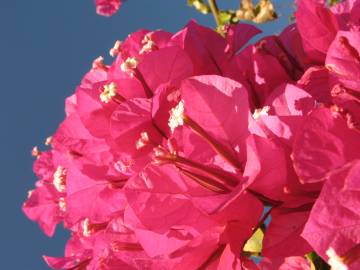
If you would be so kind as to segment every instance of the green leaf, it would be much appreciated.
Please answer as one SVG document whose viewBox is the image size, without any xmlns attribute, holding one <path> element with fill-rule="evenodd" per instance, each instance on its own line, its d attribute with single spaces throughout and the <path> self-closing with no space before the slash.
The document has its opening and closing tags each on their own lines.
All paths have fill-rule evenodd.
<svg viewBox="0 0 360 270">
<path fill-rule="evenodd" d="M 219 18 L 221 22 L 222 25 L 229 23 L 229 22 L 231 19 L 231 14 L 230 14 L 226 11 L 221 11 L 219 14 Z"/>
<path fill-rule="evenodd" d="M 260 227 L 259 230 L 258 228 L 249 240 L 248 240 L 244 246 L 243 251 L 246 252 L 258 254 L 261 253 L 262 249 L 262 244 L 264 236 L 264 234 Z"/>
<path fill-rule="evenodd" d="M 330 266 L 319 256 L 314 252 L 312 252 L 305 255 L 305 256 L 310 263 L 311 269 L 312 270 L 330 270 Z"/>
<path fill-rule="evenodd" d="M 342 1 L 340 0 L 328 0 L 327 3 L 328 1 L 328 5 L 332 6 Z"/>
<path fill-rule="evenodd" d="M 188 0 L 187 3 L 189 6 L 193 6 L 195 9 L 201 13 L 206 14 L 210 13 L 210 7 L 202 0 Z"/>
</svg>

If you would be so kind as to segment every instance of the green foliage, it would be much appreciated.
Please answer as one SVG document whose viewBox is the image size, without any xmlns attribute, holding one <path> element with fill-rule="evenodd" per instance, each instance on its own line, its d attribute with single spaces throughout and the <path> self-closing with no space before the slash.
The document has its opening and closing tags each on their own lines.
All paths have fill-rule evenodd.
<svg viewBox="0 0 360 270">
<path fill-rule="evenodd" d="M 327 0 L 328 5 L 331 6 L 332 6 L 342 1 L 340 0 Z"/>
<path fill-rule="evenodd" d="M 242 20 L 252 21 L 256 23 L 263 23 L 278 18 L 271 0 L 259 0 L 255 6 L 251 0 L 243 0 L 241 5 L 236 9 L 219 9 L 216 0 L 187 0 L 187 4 L 203 14 L 213 13 L 217 26 L 218 32 L 224 25 L 231 24 L 235 24 Z"/>
<path fill-rule="evenodd" d="M 223 10 L 219 12 L 219 17 L 221 24 L 221 25 L 232 24 L 238 23 L 239 21 L 239 20 L 236 15 L 236 12 L 232 10 Z"/>
<path fill-rule="evenodd" d="M 198 11 L 203 14 L 207 14 L 211 12 L 209 5 L 207 4 L 202 0 L 188 0 L 187 3 L 188 5 L 193 7 Z"/>
<path fill-rule="evenodd" d="M 319 256 L 314 252 L 312 252 L 308 254 L 307 253 L 306 257 L 310 263 L 311 265 L 311 270 L 330 270 L 330 266 Z"/>
<path fill-rule="evenodd" d="M 243 251 L 246 252 L 253 254 L 260 254 L 262 250 L 262 244 L 264 236 L 264 233 L 262 229 L 260 228 L 258 229 L 257 229 L 250 239 L 246 242 L 244 246 Z"/>
</svg>

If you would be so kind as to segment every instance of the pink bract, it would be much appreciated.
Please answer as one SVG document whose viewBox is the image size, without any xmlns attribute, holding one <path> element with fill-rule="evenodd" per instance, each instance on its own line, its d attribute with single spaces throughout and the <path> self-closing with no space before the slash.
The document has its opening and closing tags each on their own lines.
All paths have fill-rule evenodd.
<svg viewBox="0 0 360 270">
<path fill-rule="evenodd" d="M 110 16 L 117 12 L 121 5 L 121 0 L 95 0 L 96 8 L 96 13 L 103 16 Z"/>
</svg>

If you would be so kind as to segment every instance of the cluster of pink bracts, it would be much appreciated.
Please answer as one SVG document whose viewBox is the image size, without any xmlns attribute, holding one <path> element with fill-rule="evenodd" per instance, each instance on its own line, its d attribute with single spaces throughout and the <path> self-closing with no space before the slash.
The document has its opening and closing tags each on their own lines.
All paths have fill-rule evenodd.
<svg viewBox="0 0 360 270">
<path fill-rule="evenodd" d="M 120 0 L 95 0 L 96 9 L 96 13 L 103 16 L 110 16 L 117 12 L 122 4 Z"/>
<path fill-rule="evenodd" d="M 47 235 L 52 236 L 57 224 L 61 222 L 71 231 L 71 238 L 66 246 L 64 258 L 44 257 L 52 269 L 92 270 L 129 269 L 249 269 L 303 270 L 311 268 L 304 255 L 314 250 L 335 269 L 360 269 L 360 56 L 360 1 L 346 1 L 329 9 L 322 1 L 299 0 L 295 25 L 290 25 L 280 35 L 265 37 L 252 46 L 246 43 L 261 31 L 251 25 L 241 24 L 226 27 L 225 37 L 192 21 L 178 33 L 141 30 L 132 34 L 123 42 L 116 42 L 110 53 L 116 60 L 110 65 L 105 65 L 101 58 L 96 59 L 74 94 L 66 100 L 66 117 L 48 143 L 52 149 L 42 152 L 34 148 L 35 161 L 34 170 L 39 179 L 22 208 L 27 216 L 38 223 Z M 259 228 L 265 230 L 260 259 L 253 261 L 252 252 L 244 249 L 245 244 Z"/>
</svg>

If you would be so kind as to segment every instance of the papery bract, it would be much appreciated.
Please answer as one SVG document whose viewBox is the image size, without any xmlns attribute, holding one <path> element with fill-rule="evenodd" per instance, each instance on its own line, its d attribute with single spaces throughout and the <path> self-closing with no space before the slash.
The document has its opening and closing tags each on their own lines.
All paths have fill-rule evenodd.
<svg viewBox="0 0 360 270">
<path fill-rule="evenodd" d="M 327 252 L 331 249 L 341 256 L 356 245 L 360 243 L 359 234 L 360 227 L 359 226 L 359 193 L 360 165 L 359 160 L 355 160 L 334 171 L 329 175 L 324 187 L 311 212 L 310 217 L 303 230 L 302 235 L 312 246 L 318 254 L 327 260 Z M 360 261 L 352 262 L 347 269 L 358 269 L 360 265 Z M 357 260 L 359 256 L 355 256 L 353 260 Z"/>
<path fill-rule="evenodd" d="M 53 236 L 57 224 L 63 219 L 61 210 L 59 204 L 60 197 L 57 192 L 55 188 L 51 186 L 44 185 L 31 192 L 28 200 L 23 206 L 23 210 L 26 215 L 30 219 L 39 223 L 39 225 L 47 236 Z"/>
<path fill-rule="evenodd" d="M 96 12 L 100 15 L 106 16 L 110 16 L 117 12 L 120 7 L 121 3 L 121 0 L 95 0 L 96 6 Z"/>
<path fill-rule="evenodd" d="M 336 33 L 339 29 L 335 15 L 325 6 L 325 0 L 298 0 L 298 9 L 296 13 L 297 25 L 298 28 L 303 40 L 303 44 L 306 52 L 316 63 L 321 63 L 325 60 L 325 56 L 329 46 L 335 37 Z"/>
<path fill-rule="evenodd" d="M 359 157 L 359 153 L 352 149 L 359 149 L 360 145 L 360 135 L 358 131 L 354 129 L 349 129 L 345 120 L 338 114 L 328 109 L 317 109 L 312 112 L 306 120 L 301 131 L 298 133 L 294 143 L 294 147 L 292 156 L 294 161 L 294 167 L 302 182 L 314 182 L 322 180 L 326 173 L 339 168 L 349 162 Z"/>
</svg>

